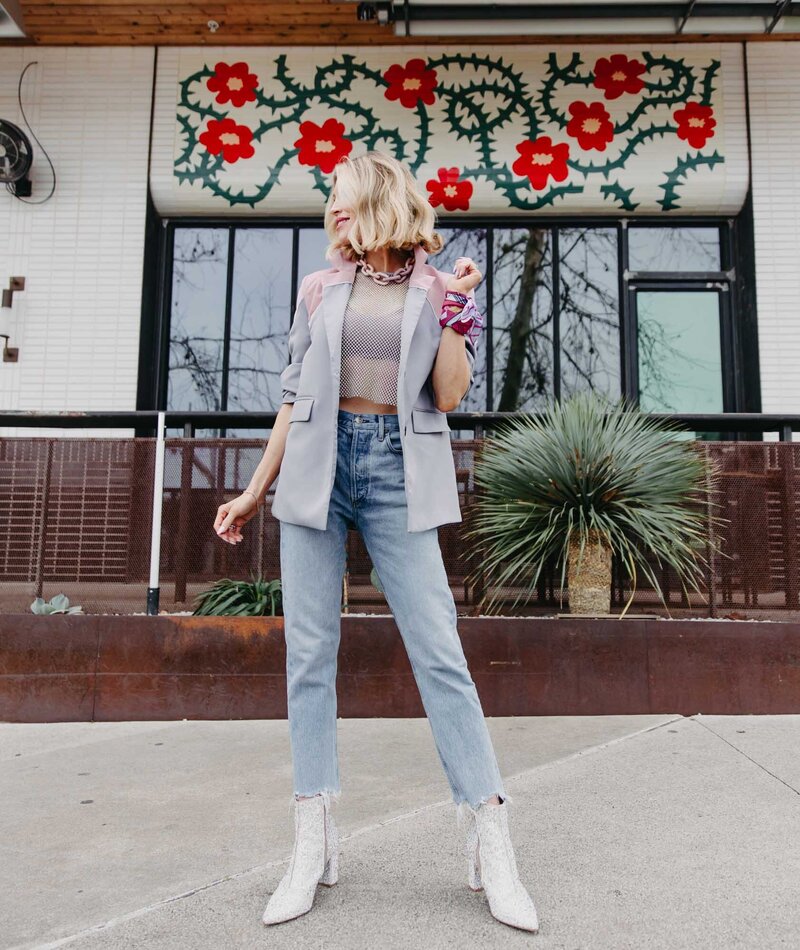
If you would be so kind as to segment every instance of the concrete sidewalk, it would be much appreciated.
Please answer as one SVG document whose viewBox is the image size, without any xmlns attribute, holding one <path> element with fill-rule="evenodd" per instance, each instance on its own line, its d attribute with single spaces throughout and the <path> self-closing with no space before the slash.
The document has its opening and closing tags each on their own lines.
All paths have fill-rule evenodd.
<svg viewBox="0 0 800 950">
<path fill-rule="evenodd" d="M 0 948 L 177 948 L 181 950 L 447 948 L 522 946 L 568 950 L 800 948 L 800 716 L 654 716 L 488 719 L 511 802 L 510 826 L 520 872 L 535 901 L 542 928 L 536 935 L 505 926 L 491 917 L 485 897 L 466 888 L 466 861 L 450 795 L 426 719 L 339 720 L 339 749 L 343 796 L 333 807 L 341 838 L 340 878 L 335 888 L 319 888 L 310 914 L 266 929 L 259 921 L 267 900 L 282 875 L 292 846 L 291 765 L 287 721 L 0 725 L 1 799 Z"/>
</svg>

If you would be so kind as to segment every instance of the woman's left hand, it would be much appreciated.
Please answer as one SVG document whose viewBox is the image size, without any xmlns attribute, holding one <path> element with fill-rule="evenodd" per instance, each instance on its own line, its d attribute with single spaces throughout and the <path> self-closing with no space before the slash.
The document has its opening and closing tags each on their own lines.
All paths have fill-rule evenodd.
<svg viewBox="0 0 800 950">
<path fill-rule="evenodd" d="M 446 289 L 466 294 L 481 282 L 483 276 L 472 259 L 467 257 L 461 257 L 456 260 L 454 268 L 454 276 L 450 277 L 447 282 Z"/>
</svg>

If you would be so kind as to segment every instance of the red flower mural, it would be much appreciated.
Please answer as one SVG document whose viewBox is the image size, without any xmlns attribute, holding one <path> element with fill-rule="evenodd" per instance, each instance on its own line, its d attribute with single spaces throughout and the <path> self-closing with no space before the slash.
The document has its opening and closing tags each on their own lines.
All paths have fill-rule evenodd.
<svg viewBox="0 0 800 950">
<path fill-rule="evenodd" d="M 572 117 L 568 123 L 566 131 L 572 138 L 577 138 L 579 146 L 584 150 L 595 149 L 599 151 L 605 151 L 606 145 L 613 140 L 614 129 L 608 112 L 602 103 L 596 102 L 587 105 L 584 101 L 575 101 L 568 106 Z"/>
<path fill-rule="evenodd" d="M 394 64 L 383 73 L 383 77 L 389 84 L 385 91 L 385 97 L 390 100 L 399 100 L 405 108 L 415 108 L 420 100 L 429 106 L 435 102 L 434 91 L 437 84 L 437 77 L 436 70 L 427 68 L 424 60 L 420 58 L 409 59 L 405 66 Z"/>
<path fill-rule="evenodd" d="M 221 152 L 225 162 L 233 163 L 240 159 L 252 157 L 255 151 L 252 142 L 253 133 L 250 128 L 244 125 L 237 124 L 233 118 L 227 117 L 221 120 L 210 119 L 206 129 L 198 136 L 198 140 L 205 146 L 209 153 L 216 156 Z"/>
<path fill-rule="evenodd" d="M 446 211 L 462 210 L 466 212 L 469 208 L 469 200 L 473 192 L 473 184 L 469 181 L 459 181 L 459 171 L 458 167 L 446 168 L 438 168 L 438 179 L 431 179 L 427 181 L 426 186 L 431 193 L 429 197 L 430 204 L 435 207 L 443 205 Z"/>
<path fill-rule="evenodd" d="M 700 149 L 705 145 L 707 140 L 715 135 L 714 130 L 717 121 L 713 118 L 713 108 L 693 101 L 685 103 L 685 108 L 676 110 L 672 115 L 678 126 L 677 134 L 679 138 L 688 142 L 690 146 Z"/>
<path fill-rule="evenodd" d="M 527 140 L 515 146 L 520 155 L 511 166 L 515 174 L 528 177 L 533 187 L 539 191 L 547 186 L 548 177 L 552 177 L 554 181 L 564 181 L 568 174 L 567 160 L 569 156 L 569 143 L 552 143 L 550 136 L 545 135 L 533 140 Z"/>
<path fill-rule="evenodd" d="M 230 65 L 224 62 L 218 62 L 215 67 L 215 73 L 206 81 L 207 88 L 216 94 L 215 100 L 219 104 L 231 103 L 235 107 L 241 107 L 247 102 L 256 100 L 254 89 L 258 86 L 258 79 L 256 75 L 250 72 L 247 62 L 240 61 Z"/>
<path fill-rule="evenodd" d="M 644 82 L 640 77 L 646 68 L 643 62 L 633 59 L 629 59 L 623 54 L 614 54 L 609 58 L 602 57 L 597 60 L 594 67 L 594 87 L 603 90 L 606 99 L 616 99 L 624 93 L 636 94 L 644 88 Z"/>
<path fill-rule="evenodd" d="M 319 167 L 324 173 L 331 173 L 335 165 L 349 154 L 353 146 L 351 141 L 344 137 L 345 125 L 334 118 L 328 118 L 321 127 L 312 121 L 303 121 L 298 128 L 302 137 L 293 143 L 299 150 L 298 161 L 302 164 Z"/>
</svg>

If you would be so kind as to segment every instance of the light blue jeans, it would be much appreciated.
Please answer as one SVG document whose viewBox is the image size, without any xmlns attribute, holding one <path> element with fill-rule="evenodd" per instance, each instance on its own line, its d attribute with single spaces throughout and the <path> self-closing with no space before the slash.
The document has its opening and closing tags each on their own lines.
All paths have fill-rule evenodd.
<svg viewBox="0 0 800 950">
<path fill-rule="evenodd" d="M 326 530 L 280 522 L 280 552 L 286 647 L 287 696 L 295 797 L 323 793 L 338 799 L 340 791 L 337 745 L 336 673 L 340 636 L 342 593 L 348 527 L 359 529 L 404 643 L 454 802 L 478 807 L 495 793 L 508 801 L 475 684 L 469 672 L 457 628 L 456 608 L 439 547 L 437 527 L 420 532 L 408 532 L 402 451 L 397 414 L 354 413 L 338 409 L 338 456 Z"/>
</svg>

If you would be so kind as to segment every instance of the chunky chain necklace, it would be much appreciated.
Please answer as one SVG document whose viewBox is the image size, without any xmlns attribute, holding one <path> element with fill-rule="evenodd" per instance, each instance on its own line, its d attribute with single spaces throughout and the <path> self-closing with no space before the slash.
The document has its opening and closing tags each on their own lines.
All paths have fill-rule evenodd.
<svg viewBox="0 0 800 950">
<path fill-rule="evenodd" d="M 357 266 L 361 267 L 362 271 L 365 275 L 370 277 L 378 284 L 400 283 L 406 279 L 412 271 L 414 266 L 415 257 L 411 255 L 400 269 L 390 272 L 385 272 L 375 271 L 373 267 L 362 258 L 357 259 Z"/>
</svg>

